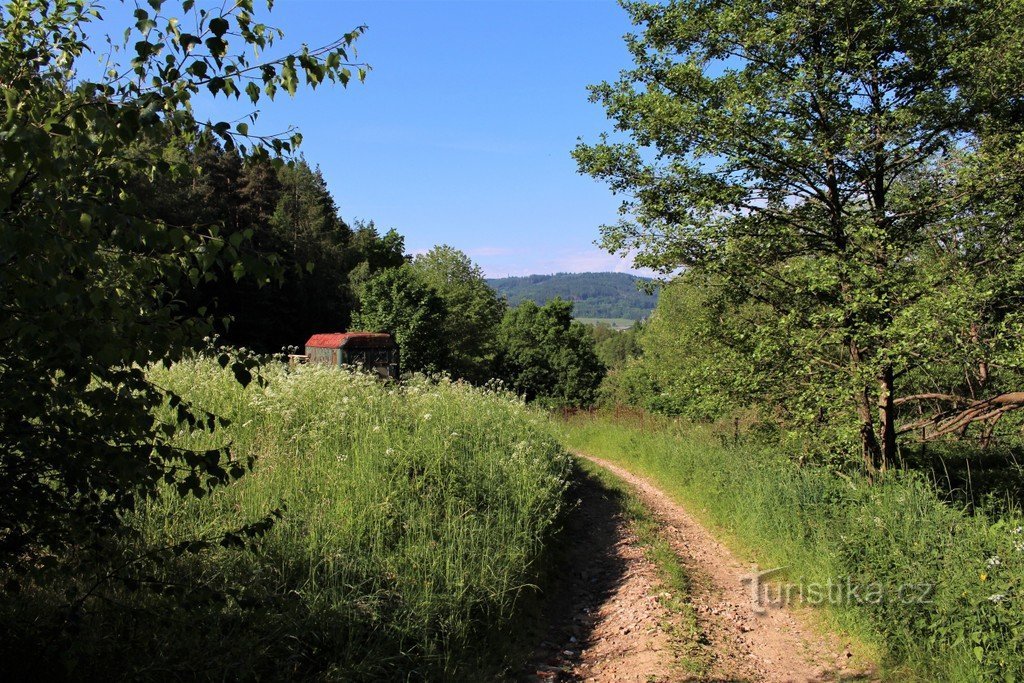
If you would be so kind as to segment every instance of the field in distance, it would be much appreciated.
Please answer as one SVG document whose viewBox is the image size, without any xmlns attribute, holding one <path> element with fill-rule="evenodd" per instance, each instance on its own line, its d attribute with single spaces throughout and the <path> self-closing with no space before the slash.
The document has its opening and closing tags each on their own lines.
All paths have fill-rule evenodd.
<svg viewBox="0 0 1024 683">
<path fill-rule="evenodd" d="M 605 324 L 616 330 L 625 330 L 631 328 L 637 321 L 627 318 L 602 318 L 576 317 L 576 320 L 585 324 L 592 325 Z"/>
</svg>

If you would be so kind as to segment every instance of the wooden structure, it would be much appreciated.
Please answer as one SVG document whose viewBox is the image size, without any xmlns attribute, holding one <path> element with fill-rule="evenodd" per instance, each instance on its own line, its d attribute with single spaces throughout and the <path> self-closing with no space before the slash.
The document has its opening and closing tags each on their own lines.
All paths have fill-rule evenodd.
<svg viewBox="0 0 1024 683">
<path fill-rule="evenodd" d="M 345 365 L 357 367 L 385 378 L 397 379 L 399 374 L 399 348 L 389 333 L 349 332 L 347 333 L 335 333 L 315 334 L 305 343 L 305 360 L 310 363 L 320 363 L 338 366 Z"/>
</svg>

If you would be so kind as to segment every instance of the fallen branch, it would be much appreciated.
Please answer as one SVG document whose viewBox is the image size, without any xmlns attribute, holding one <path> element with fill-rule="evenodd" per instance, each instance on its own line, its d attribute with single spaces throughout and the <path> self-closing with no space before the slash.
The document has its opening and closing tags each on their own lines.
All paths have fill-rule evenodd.
<svg viewBox="0 0 1024 683">
<path fill-rule="evenodd" d="M 984 400 L 975 400 L 949 394 L 933 393 L 902 397 L 893 402 L 898 405 L 912 401 L 930 400 L 954 403 L 955 407 L 926 418 L 904 425 L 896 431 L 900 434 L 923 429 L 922 440 L 931 440 L 959 430 L 964 430 L 971 424 L 978 421 L 987 421 L 992 425 L 1006 413 L 1024 407 L 1024 391 L 1004 393 Z"/>
</svg>

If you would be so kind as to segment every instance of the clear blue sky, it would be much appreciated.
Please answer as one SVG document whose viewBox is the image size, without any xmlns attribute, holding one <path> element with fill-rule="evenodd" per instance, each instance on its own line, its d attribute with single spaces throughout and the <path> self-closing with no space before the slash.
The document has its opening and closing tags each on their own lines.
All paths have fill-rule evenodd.
<svg viewBox="0 0 1024 683">
<path fill-rule="evenodd" d="M 619 202 L 604 185 L 578 174 L 570 154 L 578 136 L 591 141 L 609 127 L 601 108 L 587 101 L 586 85 L 614 77 L 631 63 L 622 36 L 631 29 L 624 10 L 612 1 L 388 1 L 278 0 L 268 22 L 286 31 L 282 47 L 325 44 L 361 23 L 370 28 L 358 42 L 359 57 L 373 67 L 365 83 L 326 87 L 262 105 L 257 130 L 272 133 L 294 123 L 305 136 L 301 152 L 322 170 L 345 219 L 373 219 L 380 228 L 395 228 L 406 237 L 407 250 L 417 252 L 444 242 L 465 251 L 491 276 L 590 270 L 627 270 L 631 264 L 594 247 L 599 224 L 616 221 Z M 201 112 L 216 118 L 227 111 Z"/>
</svg>

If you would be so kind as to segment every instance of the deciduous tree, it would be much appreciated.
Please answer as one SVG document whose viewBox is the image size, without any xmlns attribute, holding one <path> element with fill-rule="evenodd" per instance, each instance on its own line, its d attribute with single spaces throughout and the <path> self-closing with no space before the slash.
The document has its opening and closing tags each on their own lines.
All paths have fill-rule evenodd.
<svg viewBox="0 0 1024 683">
<path fill-rule="evenodd" d="M 866 469 L 883 469 L 895 459 L 901 389 L 948 322 L 963 330 L 963 310 L 977 310 L 985 289 L 964 286 L 954 279 L 962 253 L 947 246 L 962 242 L 964 202 L 979 188 L 957 181 L 955 168 L 990 134 L 1019 131 L 1020 82 L 984 66 L 996 86 L 980 87 L 968 77 L 971 65 L 994 44 L 1019 52 L 1019 41 L 1005 40 L 993 16 L 1019 16 L 1020 3 L 822 2 L 674 0 L 665 4 L 624 3 L 641 32 L 627 39 L 636 64 L 618 82 L 596 85 L 591 92 L 628 141 L 606 138 L 574 150 L 580 169 L 627 195 L 621 223 L 603 228 L 603 245 L 611 251 L 637 253 L 637 263 L 667 272 L 684 265 L 713 276 L 735 304 L 754 301 L 772 314 L 749 332 L 751 360 L 787 369 L 792 406 L 801 405 L 808 424 L 841 402 L 847 409 L 832 415 L 858 433 Z M 995 241 L 1017 240 L 1005 226 L 990 222 L 985 230 L 1002 230 Z"/>
<path fill-rule="evenodd" d="M 441 334 L 451 342 L 446 369 L 455 377 L 478 383 L 482 383 L 491 378 L 496 350 L 498 328 L 506 308 L 504 301 L 487 283 L 481 270 L 465 253 L 446 245 L 441 245 L 415 257 L 411 265 L 422 280 L 436 292 L 444 302 L 446 314 Z"/>
<path fill-rule="evenodd" d="M 252 0 L 241 0 L 193 12 L 193 0 L 182 0 L 176 17 L 167 1 L 139 2 L 123 42 L 130 62 L 118 63 L 111 52 L 102 75 L 89 79 L 82 62 L 101 41 L 88 33 L 101 8 L 80 0 L 7 0 L 0 12 L 0 307 L 0 565 L 23 563 L 40 553 L 118 526 L 121 512 L 165 480 L 196 496 L 242 471 L 243 464 L 228 460 L 225 448 L 201 453 L 176 448 L 169 439 L 179 425 L 160 423 L 152 409 L 165 400 L 177 407 L 179 420 L 199 428 L 215 420 L 147 380 L 144 368 L 153 363 L 171 363 L 209 332 L 210 320 L 185 308 L 182 295 L 225 271 L 240 277 L 261 265 L 241 255 L 248 235 L 217 225 L 174 225 L 150 218 L 136 181 L 141 177 L 181 177 L 191 172 L 185 159 L 165 153 L 172 138 L 216 137 L 241 157 L 286 154 L 299 142 L 298 135 L 259 137 L 249 131 L 250 120 L 236 123 L 196 120 L 193 99 L 199 92 L 257 102 L 329 81 L 346 83 L 353 77 L 350 53 L 361 28 L 318 50 L 305 49 L 268 62 L 253 61 L 252 53 L 269 48 L 280 33 L 258 19 Z M 250 380 L 250 368 L 238 363 L 235 375 L 243 382 Z"/>
<path fill-rule="evenodd" d="M 499 353 L 498 360 L 499 376 L 506 381 L 509 387 L 529 400 L 555 407 L 568 406 L 589 406 L 594 402 L 605 371 L 594 350 L 594 340 L 585 325 L 572 319 L 573 303 L 556 298 L 540 306 L 528 300 L 508 310 L 503 319 L 499 335 Z"/>
<path fill-rule="evenodd" d="M 447 339 L 442 332 L 446 313 L 444 302 L 430 286 L 424 283 L 408 263 L 396 268 L 390 268 L 380 271 L 358 287 L 359 309 L 353 317 L 352 330 L 392 333 L 399 346 L 402 371 L 436 372 L 446 368 L 449 347 L 458 340 Z"/>
</svg>

